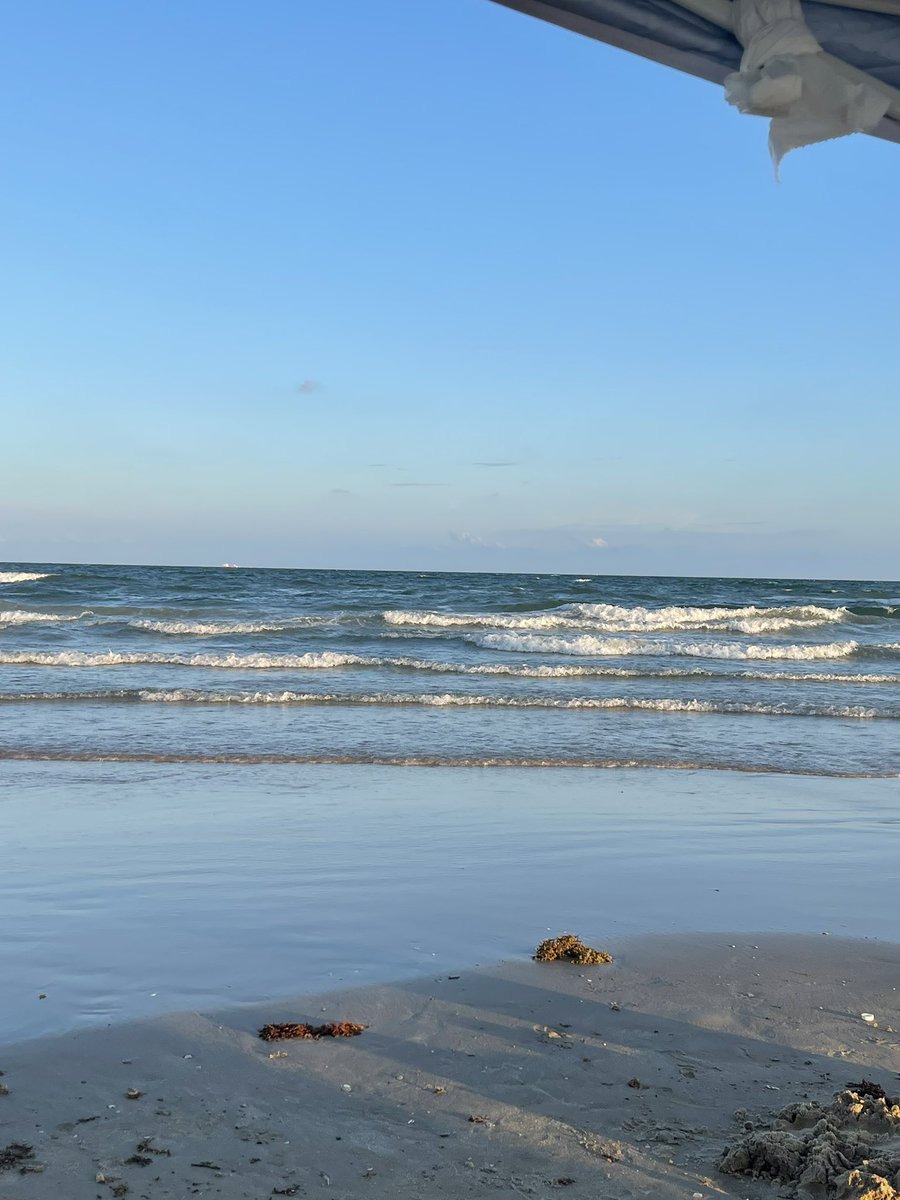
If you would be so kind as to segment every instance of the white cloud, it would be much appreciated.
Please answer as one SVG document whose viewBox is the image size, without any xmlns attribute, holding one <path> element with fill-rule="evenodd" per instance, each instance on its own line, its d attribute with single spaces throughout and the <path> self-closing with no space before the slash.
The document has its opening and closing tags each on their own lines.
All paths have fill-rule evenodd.
<svg viewBox="0 0 900 1200">
<path fill-rule="evenodd" d="M 588 545 L 595 548 L 608 548 L 608 543 L 603 537 L 593 537 L 588 540 Z"/>
<path fill-rule="evenodd" d="M 455 542 L 467 545 L 484 548 L 495 549 L 505 549 L 502 543 L 489 540 L 477 535 L 466 532 L 459 532 L 451 531 L 449 536 Z"/>
</svg>

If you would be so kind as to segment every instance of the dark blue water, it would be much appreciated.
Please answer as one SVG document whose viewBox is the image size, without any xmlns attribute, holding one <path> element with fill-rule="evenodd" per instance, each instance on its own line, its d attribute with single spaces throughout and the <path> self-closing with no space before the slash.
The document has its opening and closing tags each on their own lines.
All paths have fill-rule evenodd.
<svg viewBox="0 0 900 1200">
<path fill-rule="evenodd" d="M 900 584 L 880 582 L 647 578 L 7 564 L 0 567 L 0 752 L 4 757 L 184 761 L 262 761 L 705 766 L 834 774 L 887 775 L 900 773 Z"/>
</svg>

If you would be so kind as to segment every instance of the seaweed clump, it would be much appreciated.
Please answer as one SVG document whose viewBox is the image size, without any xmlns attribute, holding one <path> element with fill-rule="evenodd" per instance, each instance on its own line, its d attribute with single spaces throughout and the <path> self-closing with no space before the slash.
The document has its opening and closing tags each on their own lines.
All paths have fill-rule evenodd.
<svg viewBox="0 0 900 1200">
<path fill-rule="evenodd" d="M 586 945 L 577 937 L 571 934 L 562 934 L 554 938 L 547 939 L 540 943 L 533 956 L 534 960 L 545 962 L 561 960 L 572 962 L 579 965 L 588 965 L 607 964 L 613 961 L 612 956 L 605 951 L 597 950 Z"/>
<path fill-rule="evenodd" d="M 792 1103 L 777 1113 L 770 1129 L 752 1131 L 726 1150 L 719 1168 L 729 1174 L 743 1174 L 792 1185 L 797 1195 L 823 1197 L 829 1200 L 900 1200 L 900 1160 L 893 1140 L 900 1128 L 900 1105 L 877 1084 L 864 1081 L 837 1093 L 828 1106 L 813 1102 Z"/>
<path fill-rule="evenodd" d="M 346 1021 L 342 1022 L 331 1022 L 319 1025 L 313 1025 L 305 1023 L 268 1023 L 259 1030 L 259 1037 L 265 1041 L 273 1041 L 291 1039 L 302 1039 L 307 1040 L 328 1037 L 336 1038 L 357 1036 L 364 1032 L 366 1025 Z"/>
</svg>

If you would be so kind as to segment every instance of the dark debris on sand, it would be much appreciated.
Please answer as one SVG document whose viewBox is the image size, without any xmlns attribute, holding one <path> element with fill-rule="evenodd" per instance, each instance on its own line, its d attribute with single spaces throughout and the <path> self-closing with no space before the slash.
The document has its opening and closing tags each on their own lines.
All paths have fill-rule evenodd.
<svg viewBox="0 0 900 1200">
<path fill-rule="evenodd" d="M 273 1041 L 291 1039 L 300 1039 L 307 1040 L 328 1037 L 336 1038 L 357 1036 L 363 1033 L 368 1026 L 346 1021 L 342 1022 L 331 1022 L 319 1025 L 313 1025 L 305 1023 L 268 1023 L 259 1030 L 259 1037 L 265 1041 Z"/>
<path fill-rule="evenodd" d="M 586 945 L 577 937 L 571 934 L 561 934 L 555 938 L 547 939 L 541 942 L 533 956 L 534 960 L 546 962 L 562 960 L 572 962 L 579 965 L 588 965 L 607 964 L 613 961 L 612 956 L 604 951 L 597 950 Z"/>
<path fill-rule="evenodd" d="M 155 1138 L 147 1137 L 138 1142 L 136 1149 L 137 1155 L 145 1156 L 149 1154 L 158 1156 L 171 1157 L 171 1150 L 166 1148 L 158 1148 L 153 1143 Z"/>
<path fill-rule="evenodd" d="M 34 1150 L 30 1145 L 12 1142 L 0 1150 L 0 1171 L 13 1170 L 17 1169 L 21 1171 L 35 1158 Z"/>
<path fill-rule="evenodd" d="M 856 1093 L 862 1097 L 869 1097 L 876 1100 L 881 1099 L 888 1100 L 887 1094 L 882 1086 L 869 1080 L 864 1079 L 857 1083 L 849 1082 L 846 1086 L 847 1090 Z"/>
</svg>

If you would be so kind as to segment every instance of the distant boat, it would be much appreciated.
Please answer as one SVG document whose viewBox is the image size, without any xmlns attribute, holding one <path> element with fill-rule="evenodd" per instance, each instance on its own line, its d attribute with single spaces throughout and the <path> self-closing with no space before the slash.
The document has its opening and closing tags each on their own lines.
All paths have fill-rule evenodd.
<svg viewBox="0 0 900 1200">
<path fill-rule="evenodd" d="M 230 569 L 238 568 L 238 564 L 226 562 L 222 564 L 223 568 L 232 568 Z"/>
</svg>

